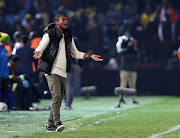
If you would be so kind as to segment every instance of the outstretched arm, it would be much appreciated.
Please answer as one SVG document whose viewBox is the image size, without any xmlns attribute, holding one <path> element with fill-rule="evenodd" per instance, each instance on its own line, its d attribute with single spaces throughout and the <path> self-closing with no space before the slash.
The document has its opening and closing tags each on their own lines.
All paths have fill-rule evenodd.
<svg viewBox="0 0 180 138">
<path fill-rule="evenodd" d="M 78 50 L 75 44 L 74 39 L 72 39 L 72 43 L 71 52 L 72 57 L 74 57 L 76 59 L 83 59 L 87 58 L 88 59 L 92 59 L 96 61 L 103 61 L 103 59 L 99 58 L 102 56 L 94 54 L 90 55 L 83 52 L 78 51 Z"/>
<path fill-rule="evenodd" d="M 42 55 L 43 52 L 47 47 L 50 41 L 50 39 L 48 33 L 45 33 L 42 38 L 42 39 L 39 44 L 35 51 L 34 50 L 34 55 L 32 56 L 36 59 L 39 59 Z"/>
</svg>

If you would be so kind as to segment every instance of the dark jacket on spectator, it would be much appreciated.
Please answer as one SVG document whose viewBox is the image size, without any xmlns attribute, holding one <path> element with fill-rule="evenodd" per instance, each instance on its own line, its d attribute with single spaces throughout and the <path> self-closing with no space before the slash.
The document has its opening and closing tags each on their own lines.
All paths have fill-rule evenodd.
<svg viewBox="0 0 180 138">
<path fill-rule="evenodd" d="M 33 53 L 34 49 L 33 49 L 28 46 L 24 46 L 22 47 L 21 47 L 16 50 L 16 54 L 20 57 L 20 64 L 18 68 L 17 69 L 17 73 L 20 74 L 24 74 L 33 75 L 32 62 L 35 61 L 33 57 Z"/>
<path fill-rule="evenodd" d="M 132 71 L 137 71 L 138 62 L 138 58 L 137 49 L 138 48 L 130 47 L 128 48 L 122 52 L 120 53 L 123 58 L 121 65 L 121 70 Z"/>
</svg>

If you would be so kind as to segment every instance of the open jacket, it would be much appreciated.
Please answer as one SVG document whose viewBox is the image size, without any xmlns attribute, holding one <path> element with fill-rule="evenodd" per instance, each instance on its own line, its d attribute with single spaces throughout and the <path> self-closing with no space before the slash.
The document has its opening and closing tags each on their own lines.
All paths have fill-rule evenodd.
<svg viewBox="0 0 180 138">
<path fill-rule="evenodd" d="M 50 41 L 47 47 L 44 51 L 42 56 L 41 59 L 39 66 L 39 70 L 44 72 L 48 74 L 52 73 L 51 72 L 52 67 L 57 55 L 59 48 L 59 44 L 62 38 L 62 34 L 60 33 L 58 29 L 54 23 L 50 23 L 44 30 L 44 33 L 48 33 L 50 38 Z M 71 62 L 71 52 L 72 38 L 72 34 L 69 28 L 64 31 L 65 45 L 66 52 L 67 66 L 66 71 L 69 72 L 70 70 Z"/>
</svg>

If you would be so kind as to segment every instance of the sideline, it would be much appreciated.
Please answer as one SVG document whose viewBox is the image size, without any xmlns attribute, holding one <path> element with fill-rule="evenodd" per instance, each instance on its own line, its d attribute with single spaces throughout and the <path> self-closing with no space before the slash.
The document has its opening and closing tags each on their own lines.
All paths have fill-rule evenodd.
<svg viewBox="0 0 180 138">
<path fill-rule="evenodd" d="M 180 130 L 180 125 L 178 125 L 168 130 L 161 133 L 155 134 L 154 134 L 149 138 L 159 138 L 157 137 L 164 135 L 162 134 L 167 134 L 178 130 L 179 128 Z"/>
<path fill-rule="evenodd" d="M 86 126 L 87 127 L 91 127 L 95 125 L 97 125 L 105 121 L 106 121 L 117 118 L 122 117 L 128 115 L 125 113 L 121 115 L 120 116 L 118 111 L 117 113 L 119 115 L 109 117 L 106 119 L 100 119 L 100 120 L 95 122 L 91 124 Z M 77 127 L 75 128 L 70 128 L 67 130 L 66 130 L 62 132 L 67 132 L 76 130 L 77 129 L 81 127 Z M 84 127 L 85 127 L 85 126 L 84 125 Z"/>
<path fill-rule="evenodd" d="M 95 125 L 99 124 L 104 121 L 108 121 L 108 120 L 117 118 L 122 117 L 128 115 L 125 113 L 121 115 L 120 116 L 120 111 L 118 111 L 120 109 L 122 111 L 123 111 L 133 108 L 137 108 L 141 107 L 141 105 L 138 105 L 134 106 L 129 106 L 121 108 L 114 108 L 114 106 L 110 108 L 113 109 L 111 111 L 115 109 L 117 109 L 117 112 L 118 110 L 117 115 L 109 117 L 106 119 L 100 119 L 100 120 L 86 126 L 83 127 L 91 127 Z M 68 128 L 62 132 L 64 132 L 67 133 L 65 132 L 75 131 L 75 130 L 80 128 L 80 126 L 75 127 L 77 128 Z M 101 115 L 102 114 L 97 114 L 93 116 Z"/>
</svg>

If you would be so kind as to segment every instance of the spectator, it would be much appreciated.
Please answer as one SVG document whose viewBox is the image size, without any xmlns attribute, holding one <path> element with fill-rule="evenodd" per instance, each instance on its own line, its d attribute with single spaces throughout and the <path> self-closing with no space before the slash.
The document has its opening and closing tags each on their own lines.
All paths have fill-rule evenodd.
<svg viewBox="0 0 180 138">
<path fill-rule="evenodd" d="M 169 16 L 170 17 L 169 15 L 168 6 L 167 4 L 162 4 L 162 5 L 159 12 L 159 18 L 158 33 L 159 39 L 161 42 L 166 41 L 171 39 L 171 33 L 168 32 L 171 32 L 171 26 L 170 28 L 171 24 Z"/>
<path fill-rule="evenodd" d="M 8 34 L 6 33 L 2 33 L 1 31 L 0 36 L 0 42 L 1 40 L 0 49 L 0 78 L 6 78 L 8 76 L 9 70 L 7 65 L 8 61 L 7 50 L 5 48 L 6 45 L 8 45 L 10 40 L 8 39 L 10 38 Z"/>
<path fill-rule="evenodd" d="M 174 9 L 170 4 L 169 9 L 169 11 L 171 23 L 171 29 L 172 39 L 174 40 L 176 36 L 176 23 L 179 17 L 179 14 L 176 14 Z"/>
<path fill-rule="evenodd" d="M 8 78 L 5 79 L 2 84 L 2 95 L 1 99 L 4 103 L 5 101 L 8 106 L 8 109 L 13 109 L 14 96 L 14 92 L 20 88 L 16 88 L 18 87 L 17 86 L 19 87 L 18 84 L 16 70 L 19 65 L 20 61 L 20 60 L 19 56 L 15 55 L 11 55 L 10 57 L 9 55 L 9 60 L 8 64 L 9 70 L 9 74 Z"/>
<path fill-rule="evenodd" d="M 33 19 L 32 15 L 28 13 L 29 14 L 26 14 L 22 22 L 22 26 L 25 28 L 25 32 L 28 33 L 32 31 Z"/>
<path fill-rule="evenodd" d="M 79 93 L 80 92 L 80 71 L 82 70 L 82 66 L 80 61 L 76 59 L 77 60 L 73 59 L 71 61 L 71 71 L 67 73 L 66 91 L 65 96 L 65 109 L 68 110 L 72 110 L 72 105 L 71 107 L 73 100 L 73 96 L 74 98 L 75 93 Z M 78 38 L 74 37 L 73 38 L 74 40 L 77 47 L 78 47 Z M 78 91 L 79 91 L 79 92 L 75 92 Z"/>
<path fill-rule="evenodd" d="M 29 33 L 30 46 L 31 48 L 36 49 L 38 46 L 41 40 L 41 36 L 40 38 L 38 34 L 36 31 L 33 31 Z"/>
<path fill-rule="evenodd" d="M 20 17 L 17 15 L 14 17 L 14 23 L 11 28 L 12 31 L 13 29 L 13 32 L 18 31 L 22 33 L 26 32 L 25 31 L 25 30 L 21 23 Z"/>
<path fill-rule="evenodd" d="M 0 0 L 0 14 L 2 15 L 6 13 L 4 13 L 6 6 L 5 0 Z"/>
<path fill-rule="evenodd" d="M 32 80 L 26 75 L 19 75 L 19 77 L 16 73 L 16 69 L 18 68 L 20 61 L 20 57 L 16 55 L 11 55 L 9 58 L 8 66 L 9 68 L 9 77 L 4 80 L 2 84 L 2 92 L 1 101 L 6 102 L 8 106 L 8 109 L 19 110 L 39 110 L 39 108 L 36 108 L 32 107 L 32 103 L 34 102 L 38 102 L 39 100 L 39 95 L 38 90 Z"/>
<path fill-rule="evenodd" d="M 33 31 L 29 33 L 30 47 L 34 49 L 36 49 L 38 46 L 41 40 L 41 37 L 39 37 L 36 31 Z M 38 72 L 38 64 L 37 66 L 35 62 L 32 63 L 32 64 L 34 75 L 34 81 L 38 83 L 39 83 L 39 79 L 43 79 L 44 78 L 41 74 L 40 76 L 41 73 Z M 40 60 L 39 58 L 38 63 L 39 65 Z"/>
<path fill-rule="evenodd" d="M 0 44 L 0 97 L 1 95 L 1 85 L 4 79 L 8 77 L 9 71 L 8 65 L 6 64 L 8 64 L 8 60 L 7 51 L 5 48 L 6 45 L 9 44 L 9 35 L 6 33 L 0 33 L 0 40 L 2 44 Z"/>
<path fill-rule="evenodd" d="M 1 42 L 5 49 L 7 50 L 7 54 L 8 56 L 12 54 L 12 47 L 10 45 L 10 36 L 6 33 L 1 32 L 1 36 L 2 36 Z"/>
<path fill-rule="evenodd" d="M 5 15 L 2 15 L 0 19 L 0 24 L 1 22 L 0 29 L 1 32 L 6 32 L 10 35 L 11 34 L 10 25 L 6 20 Z M 13 34 L 13 33 L 12 32 L 12 34 Z"/>
<path fill-rule="evenodd" d="M 13 36 L 15 42 L 14 47 L 12 52 L 13 56 L 16 52 L 16 49 L 20 47 L 21 47 L 21 37 L 22 33 L 20 31 L 16 31 Z"/>
<path fill-rule="evenodd" d="M 130 36 L 131 35 L 130 32 L 132 24 L 131 20 L 124 20 L 122 25 L 119 27 L 118 34 L 120 36 L 124 34 L 127 36 Z"/>
<path fill-rule="evenodd" d="M 141 14 L 141 16 L 140 21 L 143 26 L 144 29 L 146 30 L 148 24 L 152 19 L 152 15 L 150 11 L 150 9 L 146 9 L 144 13 Z"/>
<path fill-rule="evenodd" d="M 28 77 L 33 77 L 33 75 L 32 62 L 35 61 L 37 64 L 37 62 L 38 61 L 34 60 L 33 55 L 33 53 L 34 49 L 30 48 L 30 47 L 28 43 L 29 40 L 27 35 L 23 35 L 22 38 L 22 45 L 24 45 L 16 50 L 16 54 L 20 57 L 21 61 L 19 66 L 17 70 L 17 71 L 19 75 L 21 74 L 25 74 L 30 76 Z"/>
<path fill-rule="evenodd" d="M 45 26 L 44 27 L 44 22 L 41 14 L 39 13 L 38 12 L 35 16 L 35 19 L 32 26 L 32 30 L 36 32 L 38 36 L 42 36 L 43 34 L 42 35 L 42 30 L 43 30 Z"/>
</svg>

